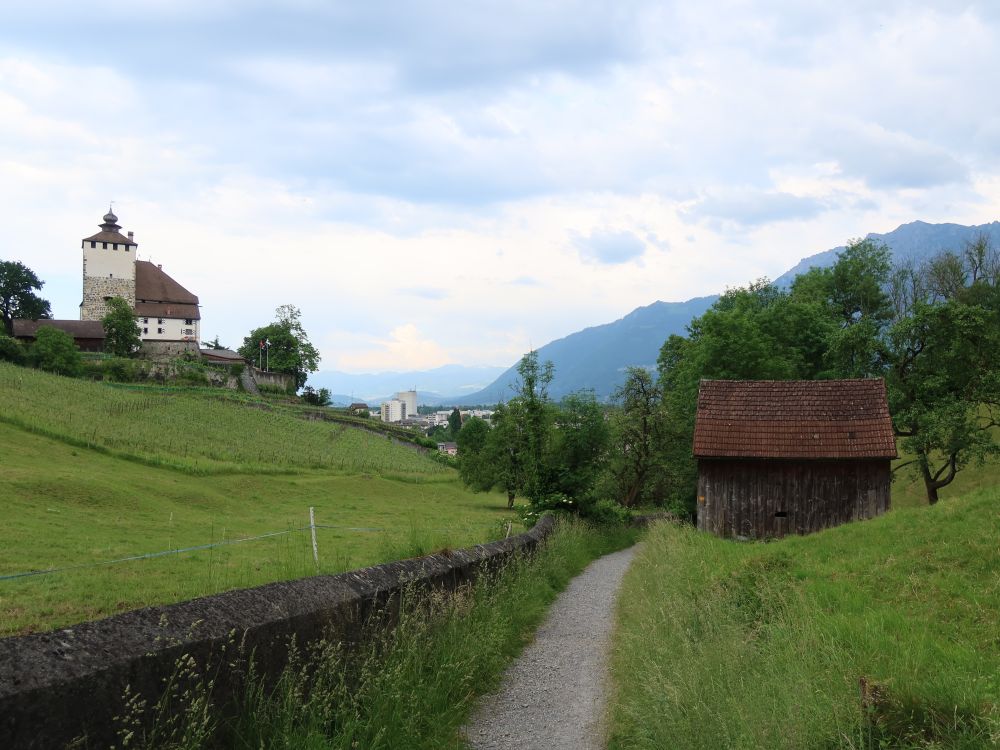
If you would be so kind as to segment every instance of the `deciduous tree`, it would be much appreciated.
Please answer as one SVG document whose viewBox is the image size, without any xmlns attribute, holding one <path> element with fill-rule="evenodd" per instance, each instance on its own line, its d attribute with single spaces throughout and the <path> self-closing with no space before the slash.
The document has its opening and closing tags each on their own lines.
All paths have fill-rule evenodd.
<svg viewBox="0 0 1000 750">
<path fill-rule="evenodd" d="M 305 386 L 308 374 L 317 370 L 320 359 L 319 353 L 310 342 L 301 324 L 301 312 L 293 305 L 281 305 L 276 310 L 276 319 L 274 323 L 252 330 L 239 349 L 239 354 L 250 361 L 257 362 L 264 345 L 270 370 L 292 375 L 295 379 L 296 389 Z"/>
<path fill-rule="evenodd" d="M 13 320 L 18 318 L 35 320 L 51 318 L 51 310 L 49 302 L 37 296 L 33 290 L 40 290 L 44 284 L 31 269 L 16 261 L 0 261 L 0 314 L 6 335 L 13 336 Z"/>
<path fill-rule="evenodd" d="M 72 376 L 78 376 L 82 367 L 81 356 L 72 336 L 51 326 L 42 326 L 37 330 L 35 341 L 31 347 L 30 358 L 35 367 L 61 375 Z"/>
<path fill-rule="evenodd" d="M 101 322 L 105 332 L 105 351 L 120 357 L 132 357 L 138 352 L 142 344 L 134 311 L 127 301 L 119 297 L 113 297 L 107 300 L 108 313 L 103 317 Z"/>
</svg>

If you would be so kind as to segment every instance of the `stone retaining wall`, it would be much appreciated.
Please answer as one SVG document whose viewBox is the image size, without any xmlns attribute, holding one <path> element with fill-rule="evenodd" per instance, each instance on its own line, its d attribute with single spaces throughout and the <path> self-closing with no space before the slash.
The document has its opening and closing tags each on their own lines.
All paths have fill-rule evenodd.
<svg viewBox="0 0 1000 750">
<path fill-rule="evenodd" d="M 498 567 L 515 553 L 531 550 L 551 532 L 555 522 L 547 516 L 527 533 L 476 547 L 386 564 L 332 576 L 320 576 L 224 593 L 167 606 L 152 607 L 55 631 L 0 640 L 0 748 L 7 750 L 60 748 L 84 735 L 90 748 L 116 744 L 114 717 L 122 715 L 125 687 L 153 704 L 181 656 L 192 656 L 198 665 L 219 669 L 214 699 L 225 703 L 233 686 L 226 673 L 226 649 L 241 641 L 247 653 L 255 652 L 261 673 L 274 677 L 284 667 L 289 639 L 294 636 L 299 645 L 325 636 L 348 644 L 361 642 L 363 626 L 377 613 L 388 608 L 391 616 L 376 621 L 392 622 L 391 611 L 404 587 L 412 585 L 453 589 L 474 579 L 480 572 Z"/>
</svg>

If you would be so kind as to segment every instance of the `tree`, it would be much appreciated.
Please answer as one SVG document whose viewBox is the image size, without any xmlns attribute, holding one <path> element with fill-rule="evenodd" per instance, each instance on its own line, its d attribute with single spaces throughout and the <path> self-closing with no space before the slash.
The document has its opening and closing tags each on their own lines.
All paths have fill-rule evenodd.
<svg viewBox="0 0 1000 750">
<path fill-rule="evenodd" d="M 13 320 L 18 318 L 35 320 L 51 318 L 51 310 L 49 302 L 35 295 L 33 290 L 40 290 L 44 284 L 30 269 L 20 262 L 12 261 L 0 261 L 0 313 L 7 336 L 13 336 Z"/>
<path fill-rule="evenodd" d="M 80 373 L 82 365 L 80 353 L 76 346 L 73 338 L 68 334 L 51 326 L 42 326 L 37 330 L 35 341 L 31 349 L 30 358 L 35 367 L 61 375 L 76 376 Z"/>
<path fill-rule="evenodd" d="M 513 508 L 515 497 L 525 489 L 525 449 L 523 415 L 520 402 L 498 405 L 493 414 L 491 426 L 481 419 L 473 417 L 466 421 L 457 435 L 459 471 L 464 483 L 474 491 L 488 491 L 497 486 L 508 494 L 508 508 Z"/>
<path fill-rule="evenodd" d="M 529 460 L 526 434 L 524 404 L 517 400 L 513 400 L 507 404 L 498 405 L 492 416 L 492 428 L 489 434 L 484 460 L 488 462 L 494 477 L 493 486 L 498 486 L 508 494 L 508 508 L 513 508 L 515 498 L 517 494 L 524 493 L 527 487 L 528 465 Z"/>
<path fill-rule="evenodd" d="M 317 370 L 320 359 L 320 355 L 310 342 L 300 322 L 301 312 L 293 305 L 281 305 L 276 310 L 276 321 L 269 325 L 252 330 L 239 349 L 239 354 L 248 360 L 256 362 L 263 348 L 267 349 L 268 369 L 292 375 L 295 379 L 296 388 L 302 388 L 305 384 L 308 374 Z"/>
<path fill-rule="evenodd" d="M 471 417 L 461 428 L 456 437 L 459 474 L 465 484 L 475 491 L 488 491 L 496 485 L 497 481 L 494 463 L 488 453 L 488 443 L 491 427 L 483 418 Z"/>
<path fill-rule="evenodd" d="M 137 324 L 135 314 L 129 303 L 120 297 L 113 297 L 107 300 L 108 313 L 102 318 L 102 325 L 105 331 L 105 351 L 120 357 L 133 357 L 141 347 L 140 329 Z"/>
<path fill-rule="evenodd" d="M 459 409 L 456 406 L 449 415 L 448 420 L 448 428 L 452 439 L 456 439 L 461 430 L 463 425 L 461 413 Z"/>
<path fill-rule="evenodd" d="M 615 449 L 613 453 L 611 472 L 614 480 L 618 502 L 625 507 L 632 507 L 636 505 L 649 484 L 648 479 L 653 468 L 660 440 L 662 428 L 660 417 L 662 393 L 649 371 L 644 368 L 630 367 L 625 383 L 616 390 L 613 398 L 620 408 L 614 413 L 613 422 Z"/>
<path fill-rule="evenodd" d="M 513 401 L 523 421 L 523 428 L 519 433 L 522 443 L 520 450 L 523 455 L 524 490 L 533 505 L 543 505 L 545 496 L 552 490 L 549 464 L 547 460 L 550 443 L 553 412 L 548 394 L 548 387 L 554 376 L 554 367 L 551 361 L 539 365 L 537 351 L 531 351 L 523 356 L 517 367 L 521 379 L 516 388 L 517 395 Z"/>
<path fill-rule="evenodd" d="M 332 395 L 328 389 L 324 387 L 316 390 L 309 386 L 305 386 L 301 395 L 301 399 L 308 404 L 318 406 L 329 406 L 332 402 Z M 367 413 L 364 415 L 367 417 Z"/>
<path fill-rule="evenodd" d="M 1000 421 L 1000 288 L 979 281 L 955 293 L 953 298 L 940 302 L 918 301 L 910 314 L 897 322 L 890 332 L 891 366 L 886 374 L 895 431 L 914 458 L 897 466 L 897 470 L 909 465 L 916 466 L 924 483 L 928 504 L 938 503 L 940 489 L 950 484 L 965 466 L 1000 452 L 994 433 Z"/>
<path fill-rule="evenodd" d="M 555 410 L 548 457 L 550 468 L 548 473 L 551 483 L 550 490 L 572 499 L 578 504 L 588 504 L 595 499 L 593 491 L 607 460 L 609 444 L 609 430 L 603 409 L 597 401 L 593 391 L 580 391 L 566 396 Z"/>
</svg>

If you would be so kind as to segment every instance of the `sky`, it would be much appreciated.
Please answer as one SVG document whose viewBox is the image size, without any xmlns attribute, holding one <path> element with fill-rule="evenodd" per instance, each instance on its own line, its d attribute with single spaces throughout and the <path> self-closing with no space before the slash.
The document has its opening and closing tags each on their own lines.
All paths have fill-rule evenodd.
<svg viewBox="0 0 1000 750">
<path fill-rule="evenodd" d="M 0 204 L 5 230 L 0 259 L 23 261 L 47 283 L 42 291 L 57 318 L 77 318 L 81 292 L 81 239 L 94 233 L 111 200 L 124 230 L 134 230 L 140 259 L 154 261 L 202 300 L 202 337 L 238 347 L 250 329 L 273 321 L 276 306 L 294 303 L 327 371 L 372 372 L 427 369 L 450 363 L 507 366 L 527 351 L 588 326 L 607 323 L 656 300 L 679 301 L 780 274 L 805 256 L 915 220 L 980 224 L 1000 219 L 1000 4 L 994 2 L 814 0 L 440 2 L 300 0 L 5 0 L 0 6 Z"/>
</svg>

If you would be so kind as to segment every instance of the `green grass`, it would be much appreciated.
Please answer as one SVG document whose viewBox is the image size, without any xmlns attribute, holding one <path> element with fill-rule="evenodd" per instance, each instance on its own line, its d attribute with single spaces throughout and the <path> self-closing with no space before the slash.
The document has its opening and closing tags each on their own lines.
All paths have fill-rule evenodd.
<svg viewBox="0 0 1000 750">
<path fill-rule="evenodd" d="M 302 420 L 264 401 L 235 397 L 215 389 L 172 389 L 126 388 L 57 376 L 0 362 L 0 421 L 80 447 L 89 447 L 148 465 L 169 467 L 200 475 L 227 473 L 272 473 L 306 468 L 329 469 L 350 473 L 391 471 L 402 474 L 445 474 L 447 469 L 416 450 L 402 451 L 387 438 L 344 425 Z"/>
<path fill-rule="evenodd" d="M 275 690 L 264 690 L 259 680 L 251 678 L 237 717 L 219 717 L 205 699 L 207 693 L 195 686 L 184 686 L 195 699 L 185 721 L 175 726 L 165 724 L 133 743 L 135 747 L 164 748 L 227 747 L 250 750 L 263 747 L 387 750 L 442 750 L 465 747 L 458 732 L 480 696 L 496 686 L 507 664 L 527 644 L 556 594 L 594 558 L 633 543 L 636 533 L 625 528 L 597 530 L 582 523 L 562 523 L 535 556 L 510 563 L 498 574 L 453 595 L 413 594 L 407 602 L 399 626 L 389 634 L 374 638 L 360 654 L 345 654 L 334 644 L 315 644 L 299 652 Z"/>
<path fill-rule="evenodd" d="M 343 426 L 305 420 L 257 408 L 250 399 L 212 391 L 126 389 L 64 378 L 0 364 L 0 553 L 0 575 L 98 562 L 307 526 L 309 506 L 316 507 L 317 524 L 350 528 L 318 529 L 320 572 L 331 573 L 448 547 L 463 546 L 501 536 L 501 524 L 512 517 L 501 494 L 472 494 L 462 487 L 456 472 L 384 437 Z M 315 574 L 309 533 L 296 533 L 196 552 L 0 582 L 0 636 L 49 629 L 138 607 Z"/>
<path fill-rule="evenodd" d="M 944 500 L 936 506 L 896 510 L 880 518 L 772 543 L 738 544 L 684 528 L 662 525 L 653 529 L 625 581 L 620 600 L 613 660 L 615 685 L 610 748 L 995 748 L 1000 738 L 1000 492 L 995 488 Z M 860 678 L 870 685 L 862 702 Z"/>
</svg>

